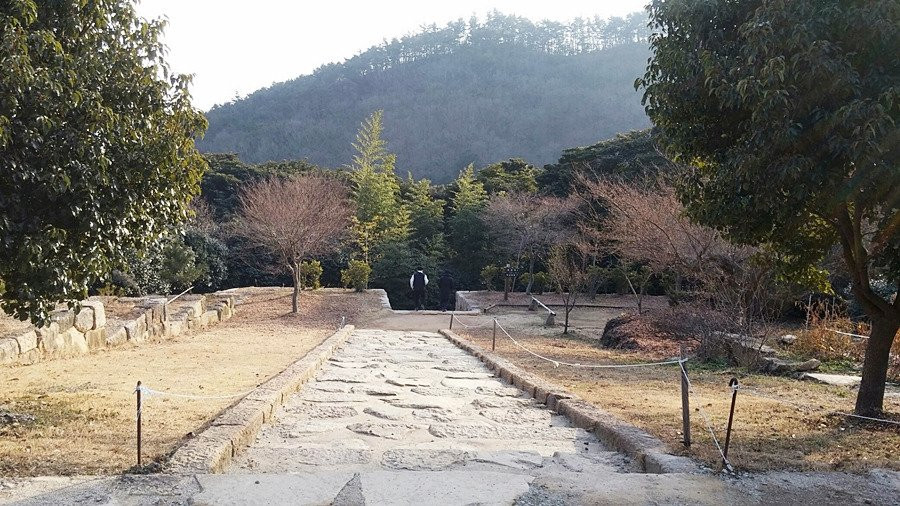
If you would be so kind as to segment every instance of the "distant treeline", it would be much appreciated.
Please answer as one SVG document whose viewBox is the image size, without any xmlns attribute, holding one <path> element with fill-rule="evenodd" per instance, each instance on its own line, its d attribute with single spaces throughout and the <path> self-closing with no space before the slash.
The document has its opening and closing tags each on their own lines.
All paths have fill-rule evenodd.
<svg viewBox="0 0 900 506">
<path fill-rule="evenodd" d="M 432 25 L 420 33 L 378 45 L 340 64 L 324 65 L 312 74 L 262 90 L 208 112 L 209 130 L 198 146 L 205 152 L 235 152 L 243 162 L 257 163 L 273 160 L 307 159 L 312 164 L 329 167 L 342 167 L 352 155 L 353 131 L 372 110 L 384 109 L 387 147 L 397 155 L 397 172 L 444 183 L 453 179 L 460 168 L 472 162 L 477 166 L 517 156 L 542 164 L 554 161 L 563 148 L 588 144 L 599 137 L 612 137 L 618 132 L 647 127 L 649 123 L 633 87 L 634 79 L 643 73 L 648 55 L 646 17 L 636 14 L 626 18 L 578 19 L 568 24 L 549 22 L 534 23 L 522 18 L 494 13 L 485 20 L 459 20 L 441 28 Z"/>
</svg>

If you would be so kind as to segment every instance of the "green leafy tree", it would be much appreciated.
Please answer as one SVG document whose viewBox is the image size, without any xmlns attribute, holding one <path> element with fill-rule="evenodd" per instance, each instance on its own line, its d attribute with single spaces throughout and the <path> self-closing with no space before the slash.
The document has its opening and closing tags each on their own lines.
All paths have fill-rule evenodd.
<svg viewBox="0 0 900 506">
<path fill-rule="evenodd" d="M 879 279 L 896 290 L 900 275 L 900 185 L 898 121 L 900 117 L 900 60 L 896 57 L 900 41 L 900 10 L 894 0 L 703 1 L 654 1 L 649 6 L 652 23 L 657 32 L 651 39 L 653 58 L 638 85 L 643 87 L 646 110 L 661 131 L 661 140 L 676 158 L 696 167 L 679 193 L 692 219 L 723 231 L 729 238 L 740 243 L 766 245 L 778 255 L 783 272 L 793 279 L 815 279 L 817 264 L 832 245 L 839 245 L 852 280 L 852 292 L 872 322 L 855 410 L 860 415 L 871 415 L 882 411 L 889 352 L 900 323 L 900 298 L 884 298 L 871 287 Z"/>
<path fill-rule="evenodd" d="M 443 231 L 444 200 L 433 198 L 433 190 L 429 180 L 425 179 L 415 182 L 410 175 L 406 186 L 405 205 L 408 210 L 410 221 L 410 242 L 421 250 L 427 249 L 437 242 L 443 242 Z"/>
<path fill-rule="evenodd" d="M 487 194 L 482 184 L 475 179 L 474 168 L 471 164 L 461 172 L 454 185 L 455 189 L 452 199 L 451 205 L 453 213 L 449 221 L 450 245 L 454 252 L 456 268 L 461 276 L 463 286 L 477 282 L 482 267 L 488 263 L 489 258 L 487 233 L 481 215 L 487 201 Z"/>
<path fill-rule="evenodd" d="M 482 183 L 486 192 L 491 195 L 502 193 L 535 193 L 538 188 L 536 178 L 538 171 L 534 166 L 519 158 L 515 158 L 489 165 L 477 171 L 477 180 Z"/>
<path fill-rule="evenodd" d="M 400 186 L 394 171 L 396 157 L 387 151 L 386 142 L 382 137 L 383 125 L 383 110 L 375 112 L 362 123 L 353 147 L 356 151 L 351 166 L 351 181 L 353 196 L 356 206 L 356 214 L 353 229 L 356 241 L 365 261 L 369 264 L 369 252 L 384 242 L 405 240 L 409 233 L 409 213 L 400 203 Z"/>
<path fill-rule="evenodd" d="M 0 196 L 0 277 L 6 282 L 0 297 L 4 309 L 20 318 L 43 323 L 56 302 L 85 298 L 88 288 L 125 263 L 124 253 L 131 247 L 139 251 L 160 238 L 170 225 L 186 218 L 186 209 L 192 195 L 196 194 L 205 163 L 195 149 L 193 140 L 206 129 L 205 117 L 191 106 L 187 76 L 170 75 L 160 39 L 164 23 L 139 19 L 130 0 L 54 1 L 19 0 L 0 4 Z"/>
</svg>

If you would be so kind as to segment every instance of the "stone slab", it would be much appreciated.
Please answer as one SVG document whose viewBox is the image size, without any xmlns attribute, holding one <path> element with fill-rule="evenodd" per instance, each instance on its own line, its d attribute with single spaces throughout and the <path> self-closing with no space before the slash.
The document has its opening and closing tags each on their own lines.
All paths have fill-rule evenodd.
<svg viewBox="0 0 900 506">
<path fill-rule="evenodd" d="M 848 387 L 857 387 L 861 382 L 861 377 L 859 376 L 834 374 L 818 373 L 806 373 L 802 378 L 821 383 L 835 386 Z"/>
</svg>

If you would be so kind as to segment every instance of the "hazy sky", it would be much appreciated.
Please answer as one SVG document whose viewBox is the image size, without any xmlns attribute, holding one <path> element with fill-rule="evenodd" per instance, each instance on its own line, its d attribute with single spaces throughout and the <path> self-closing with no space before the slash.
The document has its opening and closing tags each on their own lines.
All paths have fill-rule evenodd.
<svg viewBox="0 0 900 506">
<path fill-rule="evenodd" d="M 321 64 L 342 61 L 382 41 L 418 31 L 421 26 L 435 23 L 439 25 L 475 14 L 482 18 L 490 10 L 527 17 L 534 20 L 547 19 L 566 21 L 579 16 L 622 16 L 642 9 L 648 0 L 556 0 L 552 1 L 514 0 L 316 0 L 139 0 L 138 13 L 147 18 L 167 17 L 169 22 L 165 37 L 169 50 L 168 61 L 176 72 L 194 74 L 193 93 L 195 105 L 204 110 L 215 104 L 227 102 L 236 95 L 243 96 L 257 89 L 311 72 Z"/>
</svg>

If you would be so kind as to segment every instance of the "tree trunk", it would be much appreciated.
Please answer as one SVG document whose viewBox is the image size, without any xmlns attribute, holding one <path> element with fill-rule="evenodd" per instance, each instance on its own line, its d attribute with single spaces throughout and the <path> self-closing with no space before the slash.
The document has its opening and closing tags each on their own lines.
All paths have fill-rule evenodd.
<svg viewBox="0 0 900 506">
<path fill-rule="evenodd" d="M 534 280 L 534 263 L 535 265 L 534 255 L 532 254 L 529 259 L 529 280 L 528 284 L 526 288 L 526 295 L 532 295 L 532 291 Z"/>
<path fill-rule="evenodd" d="M 856 414 L 864 416 L 877 416 L 883 411 L 883 402 L 890 350 L 897 332 L 900 327 L 900 320 L 883 317 L 872 317 L 871 322 L 871 330 L 866 349 L 861 382 L 858 392 L 855 409 Z"/>
<path fill-rule="evenodd" d="M 293 314 L 298 312 L 298 303 L 300 283 L 300 273 L 299 264 L 295 264 L 292 268 L 293 280 L 292 310 Z"/>
</svg>

